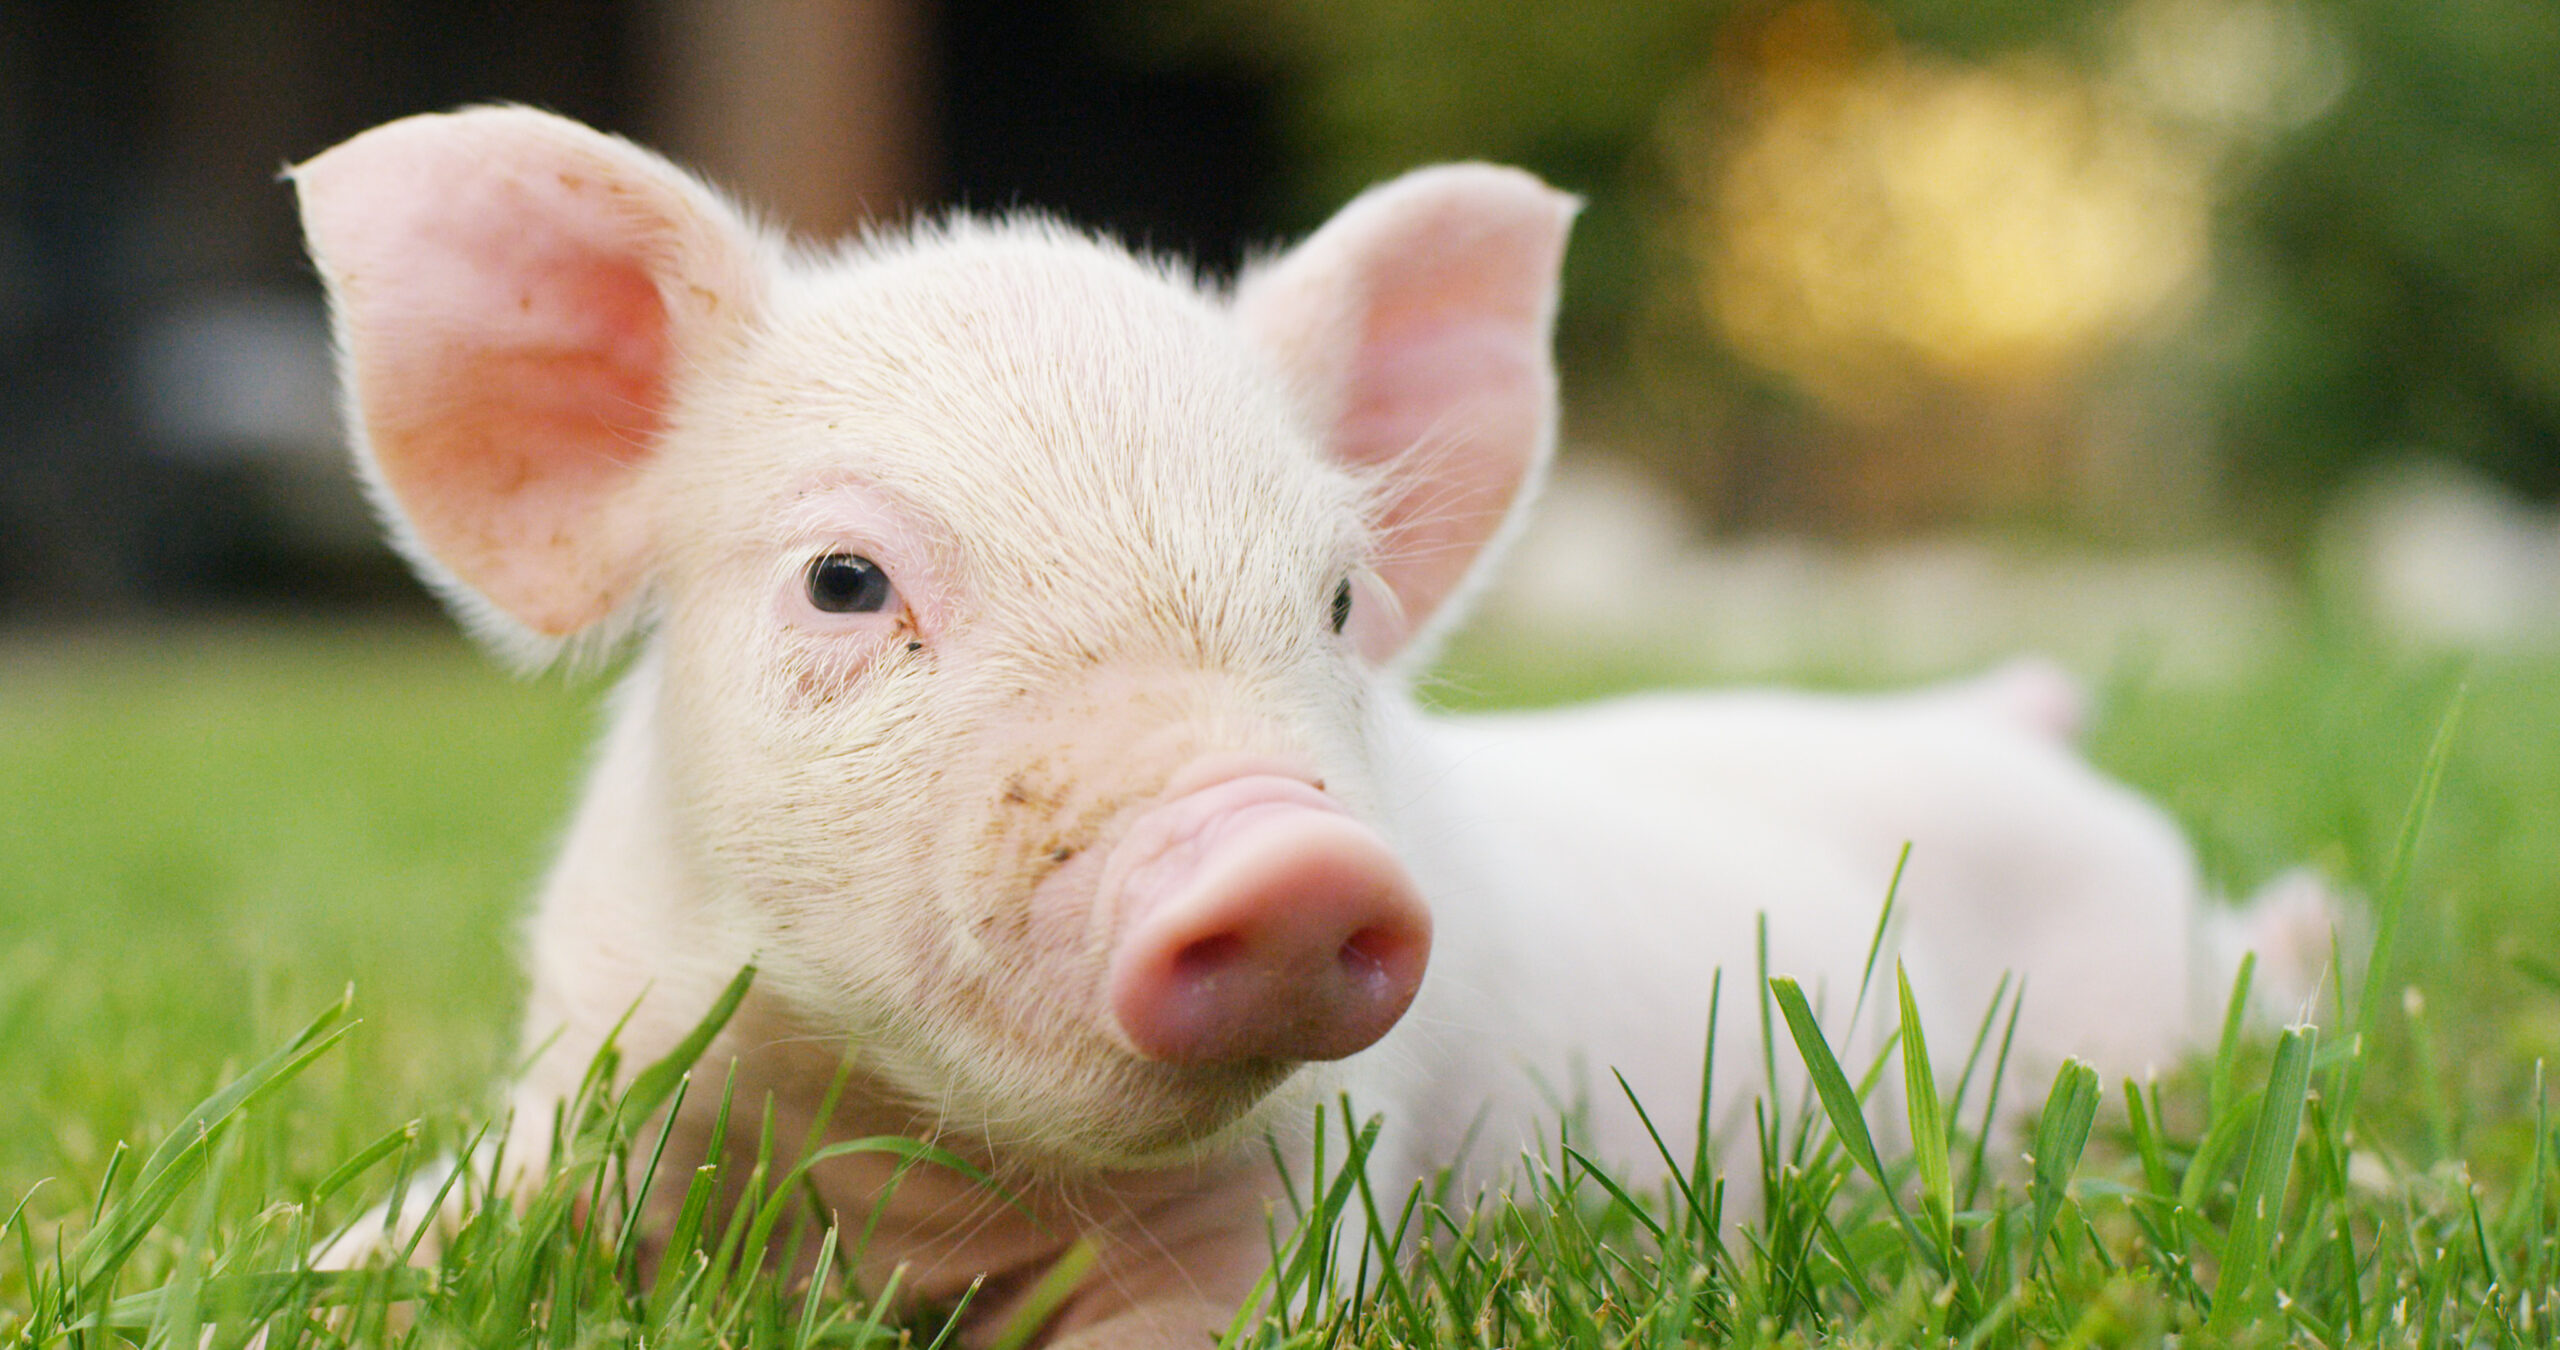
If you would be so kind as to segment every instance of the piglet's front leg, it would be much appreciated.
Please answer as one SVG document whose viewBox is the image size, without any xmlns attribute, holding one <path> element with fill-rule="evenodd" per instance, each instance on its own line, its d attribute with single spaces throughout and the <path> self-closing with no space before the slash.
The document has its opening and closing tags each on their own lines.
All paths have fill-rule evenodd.
<svg viewBox="0 0 2560 1350">
<path fill-rule="evenodd" d="M 1040 1344 L 1063 1350 L 1198 1350 L 1226 1332 L 1271 1261 L 1268 1222 L 1287 1222 L 1278 1185 L 1267 1163 L 1257 1156 L 1206 1179 L 1198 1188 L 1156 1205 L 1130 1222 L 1104 1225 L 1097 1238 L 1101 1253 L 1092 1271 L 1044 1329 Z"/>
<path fill-rule="evenodd" d="M 1039 1321 L 1029 1346 L 1197 1350 L 1228 1331 L 1270 1262 L 1273 1223 L 1288 1243 L 1290 1212 L 1264 1149 L 1252 1144 L 1198 1165 L 1048 1189 L 1033 1180 L 1011 1189 L 1011 1203 L 979 1210 L 976 1221 L 938 1231 L 916 1221 L 924 1208 L 948 1217 L 987 1197 L 955 1194 L 947 1177 L 908 1172 L 873 1228 L 873 1245 L 854 1281 L 874 1295 L 894 1278 L 926 1306 L 964 1304 L 957 1336 L 964 1345 L 989 1345 L 1018 1333 L 1025 1318 Z M 1050 1282 L 1078 1264 L 1073 1289 L 1056 1301 Z M 830 1190 L 826 1202 L 850 1228 L 853 1212 Z M 933 1315 L 909 1305 L 922 1330 L 938 1330 Z"/>
</svg>

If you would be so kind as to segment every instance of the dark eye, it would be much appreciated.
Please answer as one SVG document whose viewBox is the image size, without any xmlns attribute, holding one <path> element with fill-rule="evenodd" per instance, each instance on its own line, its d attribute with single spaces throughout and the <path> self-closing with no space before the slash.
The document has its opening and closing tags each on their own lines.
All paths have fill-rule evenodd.
<svg viewBox="0 0 2560 1350">
<path fill-rule="evenodd" d="M 893 591 L 886 572 L 867 557 L 844 553 L 821 556 L 810 565 L 807 574 L 807 595 L 814 609 L 829 613 L 876 613 L 888 608 Z"/>
<path fill-rule="evenodd" d="M 1331 600 L 1330 618 L 1332 630 L 1337 634 L 1344 632 L 1351 612 L 1353 599 L 1350 579 L 1346 577 L 1339 584 Z"/>
</svg>

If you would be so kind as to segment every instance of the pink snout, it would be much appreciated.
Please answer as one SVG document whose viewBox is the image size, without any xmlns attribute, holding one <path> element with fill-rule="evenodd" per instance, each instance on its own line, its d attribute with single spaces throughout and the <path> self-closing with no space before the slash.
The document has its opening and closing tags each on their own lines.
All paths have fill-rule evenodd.
<svg viewBox="0 0 2560 1350">
<path fill-rule="evenodd" d="M 1311 785 L 1293 778 L 1262 774 L 1223 781 L 1159 805 L 1140 818 L 1107 862 L 1102 879 L 1106 903 L 1117 896 L 1117 934 L 1105 985 L 1110 1016 L 1130 1045 L 1151 1059 L 1188 1063 L 1340 1059 L 1373 1044 L 1403 1015 L 1418 990 L 1428 957 L 1432 924 L 1414 884 L 1383 839 Z"/>
</svg>

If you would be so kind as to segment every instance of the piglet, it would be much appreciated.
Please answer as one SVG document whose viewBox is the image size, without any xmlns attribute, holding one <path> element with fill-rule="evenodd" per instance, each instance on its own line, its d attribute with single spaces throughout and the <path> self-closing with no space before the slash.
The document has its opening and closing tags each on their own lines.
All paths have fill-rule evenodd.
<svg viewBox="0 0 2560 1350">
<path fill-rule="evenodd" d="M 1342 1093 L 1386 1121 L 1371 1175 L 1390 1194 L 1442 1167 L 1489 1179 L 1581 1095 L 1581 1146 L 1638 1170 L 1654 1154 L 1605 1071 L 1622 1072 L 1666 1132 L 1692 1130 L 1711 977 L 1745 989 L 1763 916 L 1773 963 L 1844 1011 L 1898 854 L 1913 845 L 1892 941 L 1935 1025 L 1969 1028 L 2004 970 L 2049 993 L 2019 1024 L 2020 1055 L 2135 1069 L 2173 1054 L 2188 1026 L 2199 889 L 2188 849 L 2161 813 L 2087 769 L 2063 743 L 2073 691 L 2040 666 L 1898 697 L 1650 696 L 1564 713 L 1449 719 L 1418 711 L 1410 686 L 1489 569 L 1547 468 L 1557 412 L 1549 336 L 1573 199 L 1514 169 L 1429 167 L 1372 190 L 1228 291 L 1045 218 L 948 218 L 821 249 L 789 245 L 693 177 L 634 145 L 536 111 L 491 107 L 378 127 L 292 170 L 314 259 L 328 288 L 357 459 L 397 544 L 475 633 L 520 667 L 639 647 L 530 932 L 532 1066 L 513 1096 L 526 1157 L 615 1024 L 631 1064 L 670 1048 L 746 962 L 763 973 L 711 1053 L 799 1139 L 844 1062 L 852 1074 L 826 1135 L 923 1137 L 983 1168 L 1022 1203 L 923 1168 L 890 1193 L 857 1278 L 945 1301 L 984 1278 L 963 1333 L 986 1340 L 1069 1245 L 1089 1239 L 1099 1260 L 1041 1335 L 1056 1346 L 1191 1346 L 1230 1321 L 1264 1262 L 1277 1156 L 1305 1174 L 1309 1106 Z M 891 1165 L 851 1155 L 815 1173 L 827 1205 L 870 1216 Z M 681 1110 L 670 1161 L 706 1155 L 713 1092 Z M 1720 1083 L 1740 1083 L 1760 1062 L 1729 1035 Z"/>
</svg>

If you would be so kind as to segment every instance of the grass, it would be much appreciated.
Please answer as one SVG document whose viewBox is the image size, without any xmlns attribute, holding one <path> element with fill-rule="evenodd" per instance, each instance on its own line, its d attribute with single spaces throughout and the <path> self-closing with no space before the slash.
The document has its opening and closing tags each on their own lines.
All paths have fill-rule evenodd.
<svg viewBox="0 0 2560 1350">
<path fill-rule="evenodd" d="M 1264 1341 L 1311 1345 L 2050 1344 L 2551 1344 L 2560 1235 L 2560 1148 L 2544 1107 L 2542 1071 L 2560 1028 L 2560 661 L 2410 661 L 2334 635 L 2212 687 L 2165 687 L 2127 672 L 2111 685 L 2092 753 L 2183 817 L 2221 885 L 2236 893 L 2305 858 L 2397 913 L 2389 961 L 2314 1032 L 2232 1037 L 2192 1071 L 2157 1084 L 2100 1083 L 2083 1069 L 2027 1084 L 1999 1072 L 2000 1013 L 1973 1027 L 1914 1027 L 1875 1064 L 1834 1062 L 1825 1030 L 1782 982 L 1728 961 L 1720 1029 L 1805 1058 L 1822 1093 L 1764 1111 L 1755 1165 L 1773 1202 L 1759 1221 L 1733 1226 L 1691 1140 L 1662 1140 L 1673 1181 L 1640 1194 L 1584 1161 L 1567 1132 L 1487 1206 L 1367 1194 L 1353 1169 L 1364 1122 L 1333 1114 L 1323 1174 L 1298 1180 L 1310 1231 L 1351 1222 L 1415 1249 L 1413 1261 L 1332 1269 L 1329 1245 L 1279 1234 Z M 315 1278 L 300 1267 L 314 1241 L 473 1136 L 505 1071 L 517 986 L 511 925 L 565 807 L 592 723 L 595 689 L 501 680 L 436 628 L 218 630 L 0 646 L 0 1082 L 0 1338 L 34 1345 L 199 1344 L 368 1342 L 801 1346 L 930 1343 L 935 1322 L 900 1329 L 858 1298 L 747 1261 L 761 1224 L 831 1271 L 862 1236 L 805 1222 L 777 1145 L 735 1209 L 693 1204 L 664 1261 L 643 1270 L 611 1201 L 653 1094 L 717 1091 L 717 1075 L 643 1074 L 631 1100 L 591 1099 L 544 1197 L 523 1209 L 477 1204 L 435 1271 Z M 1439 693 L 1453 703 L 1539 703 L 1659 675 L 1460 648 Z M 1996 1095 L 2003 1113 L 2036 1104 L 2025 1163 L 1986 1149 L 1979 1128 Z M 1908 1114 L 1883 1120 L 1860 1088 L 1893 1081 Z M 1870 1017 L 1895 1013 L 1895 972 L 1876 971 Z M 2468 688 L 2455 734 L 2437 743 L 2458 686 Z M 1936 1061 L 1976 1067 L 1953 1082 L 1922 1071 Z"/>
</svg>

